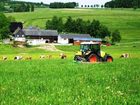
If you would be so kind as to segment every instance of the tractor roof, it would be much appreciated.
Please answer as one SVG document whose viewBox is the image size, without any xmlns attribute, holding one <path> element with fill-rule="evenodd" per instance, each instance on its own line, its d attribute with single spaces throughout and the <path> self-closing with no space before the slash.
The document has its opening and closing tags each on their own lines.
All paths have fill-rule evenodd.
<svg viewBox="0 0 140 105">
<path fill-rule="evenodd" d="M 80 44 L 100 44 L 100 42 L 83 42 Z"/>
</svg>

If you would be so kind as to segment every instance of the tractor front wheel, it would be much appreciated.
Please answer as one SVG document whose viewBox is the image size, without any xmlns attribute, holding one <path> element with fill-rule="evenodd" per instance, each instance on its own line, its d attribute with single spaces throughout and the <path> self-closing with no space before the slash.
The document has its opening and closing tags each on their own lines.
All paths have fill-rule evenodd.
<svg viewBox="0 0 140 105">
<path fill-rule="evenodd" d="M 113 62 L 113 58 L 109 56 L 110 57 L 107 57 L 106 61 L 109 62 Z"/>
</svg>

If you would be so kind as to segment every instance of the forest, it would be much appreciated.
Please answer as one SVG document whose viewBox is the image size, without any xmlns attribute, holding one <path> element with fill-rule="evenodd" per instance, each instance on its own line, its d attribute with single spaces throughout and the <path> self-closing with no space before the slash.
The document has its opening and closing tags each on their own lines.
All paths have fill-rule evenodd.
<svg viewBox="0 0 140 105">
<path fill-rule="evenodd" d="M 8 0 L 1 0 L 0 3 L 0 12 L 33 12 L 34 10 L 34 8 L 44 8 L 48 7 L 48 4 L 44 4 L 43 2 L 38 3 L 32 2 L 16 1 Z"/>
<path fill-rule="evenodd" d="M 53 8 L 74 8 L 79 5 L 75 2 L 69 2 L 65 3 L 59 2 L 53 2 L 55 3 L 50 3 L 50 6 L 48 7 Z"/>
<path fill-rule="evenodd" d="M 105 7 L 110 8 L 136 8 L 134 9 L 139 8 L 140 8 L 140 0 L 112 0 L 112 1 L 105 3 Z"/>
</svg>

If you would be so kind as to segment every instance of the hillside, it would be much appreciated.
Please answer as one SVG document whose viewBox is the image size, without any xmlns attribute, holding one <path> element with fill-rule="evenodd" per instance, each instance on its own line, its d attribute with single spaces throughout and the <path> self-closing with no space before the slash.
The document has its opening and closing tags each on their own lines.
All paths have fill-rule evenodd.
<svg viewBox="0 0 140 105">
<path fill-rule="evenodd" d="M 13 13 L 6 13 L 7 16 L 13 16 L 18 21 L 24 22 L 24 27 L 33 26 L 38 26 L 45 29 L 45 24 L 47 20 L 52 18 L 55 15 L 63 17 L 64 21 L 69 15 L 75 18 L 79 17 L 88 20 L 97 19 L 101 21 L 101 23 L 108 26 L 110 30 L 119 29 L 121 32 L 123 38 L 122 42 L 117 44 L 113 46 L 101 46 L 101 49 L 112 56 L 113 56 L 113 63 L 94 63 L 76 62 L 73 60 L 75 53 L 79 50 L 79 46 L 61 46 L 59 45 L 53 46 L 54 50 L 51 51 L 50 46 L 45 45 L 41 46 L 32 46 L 24 47 L 20 48 L 9 45 L 5 45 L 0 42 L 0 83 L 0 94 L 1 105 L 10 105 L 8 104 L 17 105 L 140 105 L 140 75 L 140 68 L 139 64 L 140 58 L 140 21 L 140 10 L 135 11 L 128 9 L 121 10 L 99 9 L 42 9 L 36 9 L 35 12 Z M 130 58 L 120 58 L 120 54 L 126 53 L 130 54 Z M 67 55 L 67 59 L 60 59 L 60 54 L 63 53 Z M 21 56 L 24 58 L 20 60 L 15 60 L 15 56 Z M 45 58 L 39 58 L 44 54 Z M 26 59 L 30 57 L 32 59 Z"/>
<path fill-rule="evenodd" d="M 100 22 L 107 26 L 108 26 L 111 31 L 116 30 L 114 29 L 119 29 L 122 35 L 123 40 L 121 41 L 124 42 L 131 42 L 140 41 L 140 34 L 139 36 L 140 30 L 140 10 L 133 11 L 135 10 L 131 9 L 122 9 L 124 10 L 118 9 L 112 9 L 114 10 L 106 9 L 53 9 L 43 8 L 39 8 L 34 11 L 36 12 L 30 13 L 32 12 L 16 13 L 9 13 L 5 14 L 8 16 L 12 16 L 18 21 L 19 21 L 23 22 L 25 27 L 32 26 L 38 26 L 42 28 L 45 28 L 45 24 L 47 20 L 52 18 L 54 15 L 58 16 L 63 17 L 63 19 L 67 18 L 69 16 L 73 16 L 71 17 L 78 18 L 76 17 L 82 18 L 86 20 L 92 20 L 93 18 L 102 21 Z"/>
</svg>

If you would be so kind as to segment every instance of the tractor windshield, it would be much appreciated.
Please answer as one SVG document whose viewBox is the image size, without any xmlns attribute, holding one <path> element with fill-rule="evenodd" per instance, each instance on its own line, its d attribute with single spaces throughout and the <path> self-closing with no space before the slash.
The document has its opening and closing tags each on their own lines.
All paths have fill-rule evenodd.
<svg viewBox="0 0 140 105">
<path fill-rule="evenodd" d="M 91 45 L 91 51 L 92 51 L 96 53 L 100 52 L 100 45 L 98 44 L 94 44 L 96 45 Z"/>
<path fill-rule="evenodd" d="M 98 44 L 82 44 L 80 50 L 81 48 L 82 53 L 83 52 L 91 51 L 96 53 L 100 52 L 100 45 Z"/>
<path fill-rule="evenodd" d="M 88 44 L 82 44 L 80 49 L 81 49 L 82 52 L 85 52 L 90 50 L 90 45 Z"/>
</svg>

